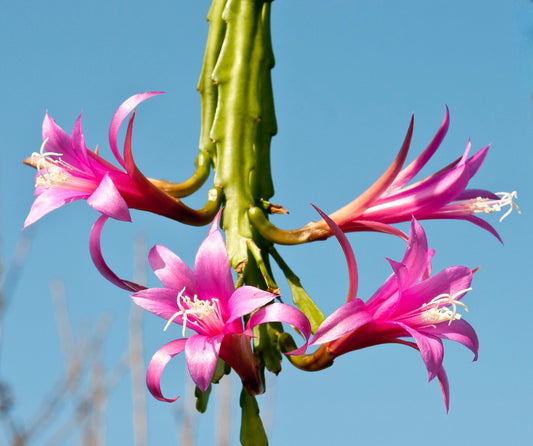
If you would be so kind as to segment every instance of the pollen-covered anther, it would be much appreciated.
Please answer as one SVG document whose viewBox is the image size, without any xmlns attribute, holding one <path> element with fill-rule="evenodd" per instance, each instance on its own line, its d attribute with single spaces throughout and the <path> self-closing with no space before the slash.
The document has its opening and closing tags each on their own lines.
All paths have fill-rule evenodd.
<svg viewBox="0 0 533 446">
<path fill-rule="evenodd" d="M 48 188 L 55 184 L 63 182 L 67 180 L 68 176 L 63 167 L 70 168 L 68 164 L 61 160 L 62 153 L 50 152 L 45 152 L 45 146 L 49 138 L 46 138 L 41 145 L 39 152 L 33 152 L 30 157 L 32 165 L 36 168 L 39 173 L 39 177 L 36 179 L 35 186 L 43 186 Z"/>
<path fill-rule="evenodd" d="M 485 213 L 489 214 L 493 212 L 500 212 L 504 206 L 509 206 L 508 210 L 504 214 L 499 221 L 503 221 L 512 211 L 513 208 L 521 213 L 517 204 L 513 202 L 513 199 L 517 199 L 517 191 L 510 192 L 499 192 L 494 195 L 501 197 L 500 200 L 491 200 L 487 198 L 478 197 L 470 201 L 468 205 L 471 209 L 473 213 Z"/>
<path fill-rule="evenodd" d="M 198 299 L 197 295 L 194 295 L 192 299 L 184 294 L 186 287 L 185 287 L 177 294 L 177 304 L 179 311 L 173 314 L 164 327 L 165 332 L 169 326 L 178 316 L 182 316 L 182 324 L 183 328 L 182 333 L 184 337 L 188 322 L 196 326 L 199 326 L 204 318 L 216 314 L 219 318 L 220 316 L 219 304 L 218 299 L 214 298 L 210 300 L 204 300 Z"/>
<path fill-rule="evenodd" d="M 422 319 L 433 324 L 448 321 L 451 326 L 452 321 L 461 319 L 461 314 L 457 313 L 457 305 L 461 306 L 468 313 L 468 309 L 466 305 L 458 300 L 457 299 L 473 289 L 472 288 L 468 288 L 455 293 L 453 296 L 449 294 L 441 294 L 434 298 L 429 302 L 422 305 L 422 308 L 432 307 L 422 312 Z"/>
</svg>

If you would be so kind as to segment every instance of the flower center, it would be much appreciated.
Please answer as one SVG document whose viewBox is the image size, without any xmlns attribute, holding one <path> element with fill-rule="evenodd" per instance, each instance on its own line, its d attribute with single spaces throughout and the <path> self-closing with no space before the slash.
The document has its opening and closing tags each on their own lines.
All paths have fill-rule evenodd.
<svg viewBox="0 0 533 446">
<path fill-rule="evenodd" d="M 499 192 L 495 194 L 500 197 L 500 200 L 492 200 L 485 198 L 478 197 L 470 201 L 469 206 L 473 213 L 485 213 L 500 212 L 505 205 L 510 207 L 500 219 L 500 222 L 511 213 L 513 208 L 521 213 L 517 204 L 513 202 L 513 198 L 517 200 L 517 191 L 510 192 Z"/>
<path fill-rule="evenodd" d="M 210 300 L 201 300 L 195 294 L 193 298 L 184 295 L 185 290 L 185 286 L 177 295 L 177 305 L 179 310 L 170 318 L 164 328 L 165 331 L 169 326 L 177 317 L 182 316 L 182 325 L 183 327 L 182 334 L 185 338 L 185 332 L 187 327 L 187 323 L 197 328 L 208 328 L 210 322 L 216 321 L 217 322 L 222 320 L 219 305 L 218 299 L 214 298 Z"/>
<path fill-rule="evenodd" d="M 457 299 L 468 292 L 472 290 L 472 288 L 468 288 L 457 292 L 453 296 L 449 294 L 441 294 L 434 298 L 430 302 L 422 304 L 422 308 L 430 307 L 422 312 L 422 316 L 423 320 L 432 324 L 448 321 L 451 326 L 452 321 L 461 319 L 461 314 L 457 313 L 457 306 L 461 306 L 468 313 L 468 309 L 466 305 L 458 300 Z"/>
<path fill-rule="evenodd" d="M 70 165 L 59 158 L 63 155 L 62 153 L 48 152 L 45 151 L 45 146 L 49 138 L 46 138 L 42 144 L 39 153 L 35 152 L 31 154 L 31 161 L 39 173 L 39 176 L 36 180 L 35 187 L 42 186 L 49 188 L 54 185 L 65 182 L 70 175 L 64 169 L 73 169 Z M 52 158 L 57 156 L 57 159 Z"/>
</svg>

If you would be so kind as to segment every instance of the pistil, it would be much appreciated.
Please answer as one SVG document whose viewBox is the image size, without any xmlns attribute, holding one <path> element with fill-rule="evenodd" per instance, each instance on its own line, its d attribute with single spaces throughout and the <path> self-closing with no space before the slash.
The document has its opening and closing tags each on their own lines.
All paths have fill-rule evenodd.
<svg viewBox="0 0 533 446">
<path fill-rule="evenodd" d="M 198 299 L 197 295 L 194 295 L 192 299 L 184 294 L 186 288 L 185 287 L 177 294 L 177 304 L 179 311 L 173 314 L 164 327 L 165 332 L 169 326 L 178 316 L 182 316 L 182 327 L 183 325 L 182 335 L 184 338 L 188 322 L 198 327 L 202 325 L 200 321 L 207 317 L 214 315 L 217 320 L 221 320 L 221 316 L 219 308 L 219 303 L 218 299 L 214 298 L 210 300 L 204 300 Z"/>
</svg>

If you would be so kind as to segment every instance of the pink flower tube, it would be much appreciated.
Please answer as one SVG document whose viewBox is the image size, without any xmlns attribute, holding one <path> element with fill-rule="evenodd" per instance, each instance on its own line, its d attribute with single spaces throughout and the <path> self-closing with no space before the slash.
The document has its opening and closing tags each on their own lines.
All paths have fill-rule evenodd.
<svg viewBox="0 0 533 446">
<path fill-rule="evenodd" d="M 89 205 L 105 216 L 124 221 L 131 221 L 130 208 L 144 210 L 178 220 L 182 220 L 189 209 L 179 201 L 153 185 L 138 169 L 133 160 L 131 147 L 132 129 L 135 113 L 130 116 L 125 139 L 123 157 L 119 153 L 117 143 L 118 131 L 124 119 L 139 104 L 145 100 L 161 93 L 157 91 L 133 95 L 119 107 L 112 120 L 109 132 L 109 145 L 120 167 L 116 167 L 86 147 L 81 124 L 81 114 L 76 121 L 71 137 L 65 132 L 46 114 L 43 122 L 42 131 L 43 142 L 40 153 L 35 153 L 24 162 L 37 168 L 35 179 L 35 199 L 24 224 L 27 227 L 48 213 L 70 202 L 85 199 Z"/>
<path fill-rule="evenodd" d="M 415 348 L 420 352 L 429 374 L 429 381 L 436 377 L 440 380 L 447 411 L 449 407 L 449 384 L 442 364 L 444 353 L 442 339 L 448 339 L 462 344 L 472 351 L 477 359 L 479 344 L 475 331 L 461 316 L 460 311 L 468 311 L 462 299 L 471 288 L 472 272 L 469 268 L 461 266 L 451 266 L 431 276 L 431 262 L 434 252 L 428 248 L 425 232 L 420 224 L 413 218 L 407 248 L 401 263 L 388 259 L 394 272 L 366 302 L 356 297 L 357 281 L 357 267 L 347 238 L 338 226 L 324 214 L 319 211 L 339 241 L 346 254 L 349 271 L 350 289 L 346 303 L 324 320 L 308 345 L 322 344 L 320 354 L 326 355 L 332 360 L 338 356 L 354 350 L 386 343 L 399 343 Z M 415 342 L 404 339 L 411 338 Z"/>
<path fill-rule="evenodd" d="M 414 216 L 417 220 L 428 219 L 460 219 L 472 222 L 491 233 L 501 241 L 500 236 L 492 226 L 477 215 L 500 211 L 505 205 L 510 207 L 502 219 L 514 208 L 519 209 L 513 202 L 517 192 L 507 193 L 496 193 L 480 189 L 467 189 L 470 181 L 484 162 L 489 146 L 483 148 L 469 158 L 470 145 L 469 141 L 462 157 L 435 173 L 424 179 L 409 185 L 408 184 L 422 169 L 438 149 L 446 134 L 449 126 L 449 114 L 447 108 L 445 117 L 439 129 L 426 149 L 406 167 L 402 169 L 409 149 L 413 130 L 413 118 L 399 153 L 389 168 L 371 187 L 355 200 L 328 216 L 345 232 L 360 231 L 376 231 L 394 234 L 406 238 L 404 233 L 391 224 L 408 221 Z M 323 219 L 320 223 L 323 229 L 331 234 Z"/>
</svg>

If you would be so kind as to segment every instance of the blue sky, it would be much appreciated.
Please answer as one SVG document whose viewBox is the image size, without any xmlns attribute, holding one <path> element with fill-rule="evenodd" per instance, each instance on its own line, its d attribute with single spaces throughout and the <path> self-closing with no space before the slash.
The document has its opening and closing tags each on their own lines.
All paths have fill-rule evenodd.
<svg viewBox="0 0 533 446">
<path fill-rule="evenodd" d="M 451 384 L 451 410 L 446 416 L 437 382 L 426 383 L 426 371 L 417 352 L 398 346 L 375 347 L 339 358 L 331 369 L 313 375 L 297 371 L 284 360 L 284 369 L 261 402 L 271 424 L 271 444 L 360 444 L 447 445 L 451 441 L 474 445 L 510 442 L 523 445 L 530 436 L 533 356 L 530 329 L 533 304 L 530 277 L 532 183 L 533 3 L 525 0 L 470 2 L 435 0 L 321 1 L 276 0 L 272 6 L 273 45 L 276 58 L 273 80 L 279 132 L 272 143 L 272 167 L 276 192 L 273 200 L 291 210 L 290 216 L 275 216 L 274 222 L 285 228 L 299 227 L 315 217 L 311 202 L 330 212 L 357 196 L 385 169 L 401 144 L 412 113 L 416 116 L 411 158 L 426 146 L 441 122 L 448 104 L 452 124 L 443 145 L 423 173 L 429 174 L 458 157 L 471 137 L 473 151 L 492 143 L 487 160 L 472 185 L 499 192 L 517 190 L 523 215 L 513 214 L 500 224 L 496 215 L 487 217 L 504 238 L 504 247 L 489 234 L 464 222 L 425 222 L 430 246 L 436 250 L 434 271 L 453 265 L 481 266 L 468 297 L 468 320 L 477 330 L 481 344 L 479 362 L 471 363 L 472 354 L 458 344 L 446 344 L 445 365 Z M 80 111 L 88 147 L 100 146 L 101 154 L 111 159 L 106 135 L 116 107 L 131 94 L 158 89 L 167 93 L 138 107 L 133 140 L 136 162 L 148 176 L 179 180 L 189 177 L 197 151 L 199 128 L 199 99 L 196 90 L 207 30 L 208 1 L 51 2 L 2 2 L 0 21 L 1 82 L 4 87 L 0 109 L 0 225 L 3 263 L 8 264 L 33 198 L 33 172 L 20 163 L 41 145 L 41 123 L 46 110 L 69 134 Z M 130 306 L 128 295 L 101 278 L 88 257 L 88 230 L 98 215 L 84 203 L 75 203 L 50 214 L 36 225 L 32 247 L 18 286 L 10 296 L 0 355 L 0 380 L 10 383 L 16 397 L 18 419 L 28 415 L 64 368 L 48 285 L 56 277 L 64 280 L 74 332 L 81 334 L 104 311 L 113 317 L 104 348 L 106 365 L 114 364 L 127 346 L 127 324 Z M 134 235 L 144 233 L 150 246 L 163 243 L 192 265 L 197 247 L 206 234 L 206 228 L 189 228 L 134 210 L 132 224 L 113 222 L 106 226 L 103 241 L 105 256 L 122 277 L 131 277 Z M 332 241 L 280 250 L 313 297 L 327 314 L 343 302 L 347 287 L 346 270 L 339 246 Z M 386 235 L 354 234 L 350 236 L 362 275 L 359 296 L 366 300 L 390 273 L 385 257 L 401 259 L 405 244 Z M 109 444 L 132 444 L 129 382 L 125 379 L 109 397 L 107 437 Z M 185 398 L 170 406 L 148 398 L 150 444 L 170 444 L 175 437 L 174 419 Z M 163 321 L 147 313 L 144 323 L 145 359 L 178 333 L 163 333 Z M 184 364 L 177 359 L 165 373 L 163 384 L 169 393 L 185 395 Z M 213 444 L 215 403 L 198 421 L 198 445 Z M 196 206 L 204 202 L 205 190 L 186 203 Z M 276 275 L 283 292 L 289 293 L 280 274 Z M 233 383 L 234 401 L 238 399 L 238 385 Z M 159 283 L 149 271 L 149 285 Z"/>
</svg>

